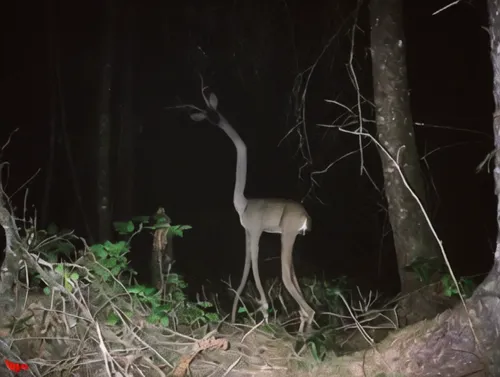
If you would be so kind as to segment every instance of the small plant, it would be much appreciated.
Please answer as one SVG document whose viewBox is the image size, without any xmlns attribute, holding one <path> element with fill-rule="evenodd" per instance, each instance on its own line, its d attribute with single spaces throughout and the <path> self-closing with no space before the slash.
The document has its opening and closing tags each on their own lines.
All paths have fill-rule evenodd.
<svg viewBox="0 0 500 377">
<path fill-rule="evenodd" d="M 56 268 L 55 267 L 55 272 L 59 274 L 62 278 L 62 284 L 69 293 L 73 292 L 74 288 L 78 283 L 79 278 L 79 274 L 69 269 L 62 264 L 58 264 Z M 51 291 L 49 287 L 44 287 L 43 291 L 46 295 L 50 295 Z"/>
<path fill-rule="evenodd" d="M 451 297 L 459 294 L 458 290 L 450 274 L 446 274 L 441 278 L 442 292 L 444 296 Z M 470 297 L 474 291 L 475 287 L 474 282 L 470 279 L 463 277 L 461 277 L 458 282 L 460 287 L 460 291 L 464 296 L 466 298 Z"/>
<path fill-rule="evenodd" d="M 132 274 L 136 274 L 132 269 L 128 267 L 128 261 L 126 255 L 130 250 L 127 242 L 121 241 L 114 243 L 107 241 L 105 243 L 92 245 L 89 250 L 94 254 L 97 263 L 92 268 L 94 274 L 100 277 L 103 281 L 108 282 L 113 278 L 118 278 L 124 271 Z"/>
<path fill-rule="evenodd" d="M 171 220 L 165 213 L 161 206 L 157 213 L 153 216 L 137 216 L 126 222 L 114 222 L 113 225 L 116 231 L 121 235 L 133 235 L 144 229 L 148 229 L 154 231 L 165 228 L 175 236 L 182 237 L 185 230 L 191 229 L 192 227 L 188 225 L 170 225 Z"/>
<path fill-rule="evenodd" d="M 219 315 L 216 313 L 207 312 L 207 309 L 214 307 L 212 303 L 205 301 L 194 303 L 188 301 L 183 291 L 187 286 L 184 280 L 177 274 L 169 274 L 167 277 L 167 292 L 163 294 L 156 289 L 142 285 L 134 285 L 126 290 L 141 303 L 149 307 L 151 311 L 146 320 L 153 324 L 160 324 L 166 327 L 173 321 L 175 325 L 182 324 L 199 326 L 208 322 L 220 321 Z"/>
</svg>

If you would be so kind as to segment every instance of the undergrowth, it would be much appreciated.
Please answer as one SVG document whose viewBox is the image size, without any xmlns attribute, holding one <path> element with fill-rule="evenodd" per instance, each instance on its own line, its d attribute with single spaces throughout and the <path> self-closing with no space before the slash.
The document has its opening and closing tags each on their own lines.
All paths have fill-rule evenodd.
<svg viewBox="0 0 500 377">
<path fill-rule="evenodd" d="M 137 283 L 135 271 L 130 267 L 128 258 L 133 237 L 144 231 L 152 231 L 155 239 L 165 243 L 168 236 L 182 237 L 189 226 L 171 225 L 169 217 L 152 217 L 142 216 L 126 222 L 114 223 L 115 231 L 126 240 L 109 241 L 89 246 L 72 232 L 52 224 L 45 230 L 26 229 L 19 246 L 25 262 L 22 267 L 20 277 L 26 291 L 24 303 L 20 303 L 14 316 L 2 318 L 0 330 L 1 338 L 0 351 L 10 358 L 27 360 L 37 376 L 65 373 L 85 368 L 87 373 L 100 374 L 92 365 L 98 359 L 105 362 L 100 364 L 101 372 L 109 376 L 113 369 L 125 376 L 131 370 L 155 369 L 157 375 L 165 376 L 167 369 L 172 370 L 175 376 L 183 376 L 194 357 L 199 350 L 219 348 L 229 353 L 227 340 L 237 327 L 226 328 L 225 311 L 209 299 L 190 301 L 185 292 L 187 284 L 183 277 L 167 268 L 160 285 L 155 287 Z M 335 279 L 300 278 L 300 283 L 306 299 L 317 312 L 317 331 L 304 341 L 295 344 L 296 357 L 307 355 L 315 362 L 324 362 L 333 349 L 337 355 L 375 344 L 373 329 L 398 329 L 394 306 L 382 301 L 378 292 L 363 293 L 358 287 L 354 289 L 345 276 Z M 243 321 L 241 340 L 253 334 L 256 351 L 261 343 L 292 340 L 284 329 L 293 331 L 298 321 L 287 293 L 277 279 L 265 284 L 270 297 L 272 321 L 266 324 L 258 320 L 258 311 L 252 309 L 255 301 L 252 288 L 247 289 L 238 312 Z M 444 274 L 440 282 L 443 296 L 451 296 L 456 293 Z M 279 347 L 268 356 L 285 364 L 290 364 L 289 354 L 276 357 L 283 350 Z M 430 274 L 424 263 L 415 268 L 423 280 Z M 354 347 L 344 346 L 353 343 L 352 334 L 359 334 L 363 345 Z M 222 361 L 229 369 L 240 351 L 236 349 L 230 358 Z M 134 358 L 121 350 L 136 350 Z M 463 289 L 469 284 L 467 279 L 462 279 Z M 9 345 L 8 349 L 2 349 L 4 343 Z M 296 365 L 303 365 L 305 358 Z"/>
</svg>

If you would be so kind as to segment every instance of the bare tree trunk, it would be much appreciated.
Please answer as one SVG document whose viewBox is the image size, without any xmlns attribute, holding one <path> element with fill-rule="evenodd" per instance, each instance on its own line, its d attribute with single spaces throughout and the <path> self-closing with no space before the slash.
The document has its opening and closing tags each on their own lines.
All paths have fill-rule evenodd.
<svg viewBox="0 0 500 377">
<path fill-rule="evenodd" d="M 377 135 L 381 144 L 399 164 L 409 184 L 421 201 L 425 203 L 425 190 L 415 138 L 411 113 L 406 71 L 405 42 L 402 24 L 402 0 L 372 0 L 370 5 L 371 19 L 371 46 L 374 94 L 376 109 Z M 418 204 L 405 186 L 390 159 L 381 151 L 381 155 L 390 222 L 392 227 L 402 292 L 410 292 L 422 286 L 415 273 L 404 269 L 418 258 L 439 257 L 438 248 Z"/>
<path fill-rule="evenodd" d="M 494 75 L 493 96 L 494 97 L 495 111 L 493 117 L 493 127 L 495 147 L 495 168 L 493 173 L 495 188 L 495 193 L 497 196 L 497 223 L 498 229 L 496 250 L 495 254 L 496 268 L 500 268 L 498 264 L 500 261 L 500 17 L 499 13 L 500 7 L 500 0 L 489 0 L 488 3 L 490 23 L 489 29 L 491 44 L 491 57 Z"/>
<path fill-rule="evenodd" d="M 106 1 L 108 16 L 106 29 L 104 33 L 102 49 L 101 76 L 101 92 L 99 100 L 98 114 L 99 120 L 98 128 L 99 132 L 98 137 L 98 170 L 97 187 L 98 193 L 97 197 L 98 207 L 97 211 L 98 215 L 98 241 L 102 242 L 110 239 L 111 233 L 111 197 L 110 181 L 111 141 L 112 137 L 111 128 L 111 95 L 112 73 L 113 45 L 114 14 L 112 0 Z"/>
</svg>

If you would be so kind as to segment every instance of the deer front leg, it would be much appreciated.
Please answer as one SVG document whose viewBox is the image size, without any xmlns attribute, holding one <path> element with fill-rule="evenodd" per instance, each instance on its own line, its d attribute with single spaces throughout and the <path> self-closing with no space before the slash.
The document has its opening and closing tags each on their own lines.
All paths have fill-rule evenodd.
<svg viewBox="0 0 500 377">
<path fill-rule="evenodd" d="M 257 289 L 260 295 L 259 305 L 260 304 L 259 309 L 262 313 L 267 324 L 269 315 L 268 310 L 269 306 L 266 297 L 265 292 L 261 283 L 259 272 L 258 260 L 259 254 L 259 243 L 262 232 L 260 231 L 249 231 L 250 245 L 250 252 L 251 256 L 252 268 L 254 278 Z"/>
<path fill-rule="evenodd" d="M 246 233 L 246 240 L 245 259 L 245 263 L 243 273 L 240 284 L 237 289 L 233 304 L 231 319 L 232 323 L 235 323 L 237 309 L 242 291 L 244 290 L 246 283 L 248 279 L 251 263 L 251 256 L 250 237 L 247 231 Z"/>
</svg>

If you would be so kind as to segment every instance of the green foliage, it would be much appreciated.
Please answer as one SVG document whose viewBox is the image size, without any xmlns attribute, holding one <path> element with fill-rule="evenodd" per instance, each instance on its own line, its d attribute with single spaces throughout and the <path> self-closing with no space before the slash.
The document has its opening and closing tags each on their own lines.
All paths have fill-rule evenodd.
<svg viewBox="0 0 500 377">
<path fill-rule="evenodd" d="M 134 232 L 139 232 L 144 229 L 156 230 L 163 228 L 168 228 L 168 232 L 175 236 L 183 237 L 184 231 L 193 228 L 188 225 L 170 225 L 170 219 L 166 216 L 156 215 L 151 218 L 148 216 L 142 216 L 134 217 L 133 219 L 126 222 L 114 222 L 113 225 L 116 231 L 121 235 L 133 235 Z"/>
<path fill-rule="evenodd" d="M 194 303 L 188 301 L 183 290 L 188 286 L 179 274 L 169 274 L 167 277 L 167 292 L 163 294 L 156 289 L 142 285 L 135 285 L 127 289 L 128 293 L 150 309 L 151 311 L 147 319 L 151 324 L 159 324 L 166 327 L 170 325 L 173 320 L 176 324 L 195 325 L 199 326 L 208 322 L 220 321 L 219 314 L 206 311 L 214 306 L 212 303 L 205 301 Z"/>
<path fill-rule="evenodd" d="M 445 266 L 439 258 L 435 257 L 430 259 L 418 258 L 404 269 L 407 271 L 412 271 L 416 273 L 420 281 L 426 284 L 431 283 L 431 277 L 439 272 L 442 276 L 440 281 L 442 289 L 442 294 L 445 296 L 450 297 L 458 295 L 458 290 L 450 274 L 445 272 Z M 461 277 L 458 282 L 461 291 L 466 298 L 471 296 L 476 286 L 472 280 L 464 277 Z"/>
<path fill-rule="evenodd" d="M 139 304 L 147 308 L 148 312 L 147 320 L 153 324 L 159 324 L 163 326 L 175 326 L 181 324 L 193 326 L 199 326 L 208 322 L 219 321 L 219 314 L 210 311 L 213 307 L 212 303 L 203 301 L 195 303 L 188 301 L 184 291 L 187 285 L 183 278 L 177 274 L 167 274 L 164 291 L 160 292 L 155 288 L 137 284 L 126 288 L 129 295 Z M 128 241 L 106 242 L 92 245 L 89 249 L 96 261 L 87 267 L 91 275 L 101 283 L 105 283 L 115 286 L 112 281 L 121 279 L 123 273 L 136 274 L 128 265 L 127 255 L 130 251 L 130 242 L 133 237 L 144 229 L 156 230 L 168 228 L 164 235 L 170 234 L 177 237 L 183 237 L 184 231 L 192 228 L 187 225 L 170 225 L 170 219 L 163 213 L 158 212 L 154 217 L 140 216 L 125 222 L 114 222 L 114 227 L 118 234 L 130 236 Z M 61 235 L 56 224 L 51 224 L 46 231 L 31 232 L 27 238 L 34 240 L 33 244 L 44 259 L 52 263 L 57 263 L 61 256 L 68 256 L 74 248 L 65 235 Z M 81 277 L 70 264 L 60 263 L 53 270 L 60 276 L 62 284 L 68 292 L 73 292 Z M 131 317 L 133 313 L 129 311 L 112 311 L 107 318 L 107 324 L 112 325 L 119 325 L 121 320 L 121 314 Z M 50 294 L 50 288 L 46 287 L 43 292 Z"/>
<path fill-rule="evenodd" d="M 58 264 L 54 270 L 58 274 L 62 277 L 62 284 L 69 293 L 73 292 L 75 286 L 78 282 L 80 275 L 72 269 L 67 267 L 63 264 Z M 43 290 L 46 295 L 50 295 L 51 291 L 49 287 L 45 287 Z"/>
<path fill-rule="evenodd" d="M 128 272 L 132 274 L 136 274 L 133 270 L 128 267 L 128 261 L 126 255 L 130 252 L 128 242 L 121 241 L 114 243 L 107 241 L 103 244 L 95 244 L 90 247 L 90 251 L 94 254 L 97 263 L 93 267 L 93 273 L 102 279 L 103 281 L 108 282 L 113 278 L 117 278 L 124 272 Z"/>
<path fill-rule="evenodd" d="M 446 274 L 441 278 L 442 292 L 444 296 L 451 297 L 459 294 L 458 290 L 450 274 Z M 476 286 L 472 280 L 464 277 L 461 277 L 458 282 L 461 291 L 465 298 L 470 297 L 474 291 Z"/>
<path fill-rule="evenodd" d="M 126 256 L 130 250 L 130 242 L 134 235 L 140 232 L 144 229 L 150 229 L 154 230 L 167 227 L 169 232 L 176 236 L 182 237 L 184 231 L 192 228 L 188 225 L 170 225 L 170 219 L 165 215 L 158 214 L 152 217 L 153 221 L 151 221 L 151 217 L 147 216 L 139 216 L 125 222 L 114 222 L 113 225 L 118 234 L 123 235 L 130 235 L 129 241 L 121 241 L 114 243 L 107 241 L 103 244 L 96 244 L 91 246 L 90 249 L 95 256 L 98 263 L 94 269 L 94 273 L 100 277 L 104 281 L 108 282 L 112 277 L 118 278 L 124 271 L 133 275 L 137 274 L 128 266 L 128 261 Z"/>
</svg>

